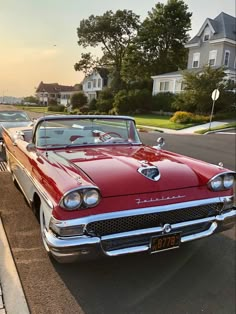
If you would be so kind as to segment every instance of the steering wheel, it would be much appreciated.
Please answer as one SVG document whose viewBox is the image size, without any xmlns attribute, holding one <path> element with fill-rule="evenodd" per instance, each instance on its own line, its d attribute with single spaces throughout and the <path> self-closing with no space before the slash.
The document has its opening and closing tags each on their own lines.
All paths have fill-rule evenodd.
<svg viewBox="0 0 236 314">
<path fill-rule="evenodd" d="M 99 136 L 99 138 L 100 140 L 105 142 L 106 141 L 110 140 L 113 136 L 111 135 L 115 135 L 115 137 L 117 137 L 122 138 L 122 137 L 119 133 L 113 132 L 108 132 L 106 133 L 105 133 Z M 109 136 L 109 138 L 105 138 L 108 136 Z"/>
</svg>

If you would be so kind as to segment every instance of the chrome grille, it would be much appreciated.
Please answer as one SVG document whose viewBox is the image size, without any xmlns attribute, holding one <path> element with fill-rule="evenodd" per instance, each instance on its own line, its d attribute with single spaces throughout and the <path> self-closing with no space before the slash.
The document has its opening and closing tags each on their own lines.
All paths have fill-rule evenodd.
<svg viewBox="0 0 236 314">
<path fill-rule="evenodd" d="M 215 203 L 213 204 L 205 205 L 187 208 L 174 210 L 163 212 L 131 216 L 105 220 L 92 222 L 87 225 L 86 229 L 88 233 L 93 235 L 100 236 L 119 233 L 124 232 L 161 226 L 168 223 L 169 224 L 184 222 L 192 220 L 200 219 L 217 215 L 219 210 L 223 207 L 223 203 Z"/>
<path fill-rule="evenodd" d="M 132 236 L 128 237 L 116 238 L 102 241 L 102 246 L 105 251 L 109 251 L 127 248 L 135 246 L 146 245 L 150 244 L 151 237 L 157 235 L 157 234 L 153 233 L 155 234 L 148 234 Z M 208 229 L 211 223 L 203 223 L 192 226 L 187 226 L 180 229 L 176 229 L 175 232 L 181 232 L 181 236 L 184 236 L 200 232 L 202 232 Z"/>
</svg>

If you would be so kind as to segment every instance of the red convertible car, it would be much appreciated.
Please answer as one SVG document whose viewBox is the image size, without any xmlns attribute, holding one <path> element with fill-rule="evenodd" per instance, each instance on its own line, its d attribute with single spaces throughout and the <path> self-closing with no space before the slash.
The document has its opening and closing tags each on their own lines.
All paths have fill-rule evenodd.
<svg viewBox="0 0 236 314">
<path fill-rule="evenodd" d="M 69 116 L 43 116 L 31 127 L 4 129 L 3 134 L 6 150 L 8 168 L 13 178 L 17 182 L 40 222 L 43 243 L 47 251 L 59 262 L 69 262 L 105 256 L 114 256 L 142 252 L 150 254 L 177 248 L 183 243 L 203 238 L 233 227 L 236 219 L 236 210 L 234 200 L 235 173 L 218 165 L 211 164 L 163 150 L 163 140 L 159 140 L 156 146 L 150 147 L 141 143 L 133 118 L 118 116 Z"/>
</svg>

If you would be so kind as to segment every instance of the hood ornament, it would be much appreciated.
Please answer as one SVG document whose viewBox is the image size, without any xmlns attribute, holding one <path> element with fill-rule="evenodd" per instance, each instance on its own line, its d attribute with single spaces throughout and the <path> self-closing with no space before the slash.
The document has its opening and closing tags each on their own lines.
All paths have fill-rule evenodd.
<svg viewBox="0 0 236 314">
<path fill-rule="evenodd" d="M 138 168 L 138 172 L 147 178 L 153 181 L 158 181 L 160 178 L 160 173 L 157 167 L 155 166 L 150 166 L 146 163 L 142 163 L 140 168 Z"/>
</svg>

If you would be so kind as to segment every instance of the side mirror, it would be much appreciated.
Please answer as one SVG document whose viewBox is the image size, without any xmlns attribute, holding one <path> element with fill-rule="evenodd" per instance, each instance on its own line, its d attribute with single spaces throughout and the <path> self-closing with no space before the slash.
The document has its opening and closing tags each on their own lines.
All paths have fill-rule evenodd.
<svg viewBox="0 0 236 314">
<path fill-rule="evenodd" d="M 157 146 L 155 146 L 153 147 L 159 150 L 165 145 L 165 141 L 164 138 L 160 137 L 157 139 Z"/>
<path fill-rule="evenodd" d="M 26 146 L 26 150 L 29 152 L 35 152 L 36 148 L 35 149 L 35 144 L 31 143 L 30 143 Z"/>
</svg>

